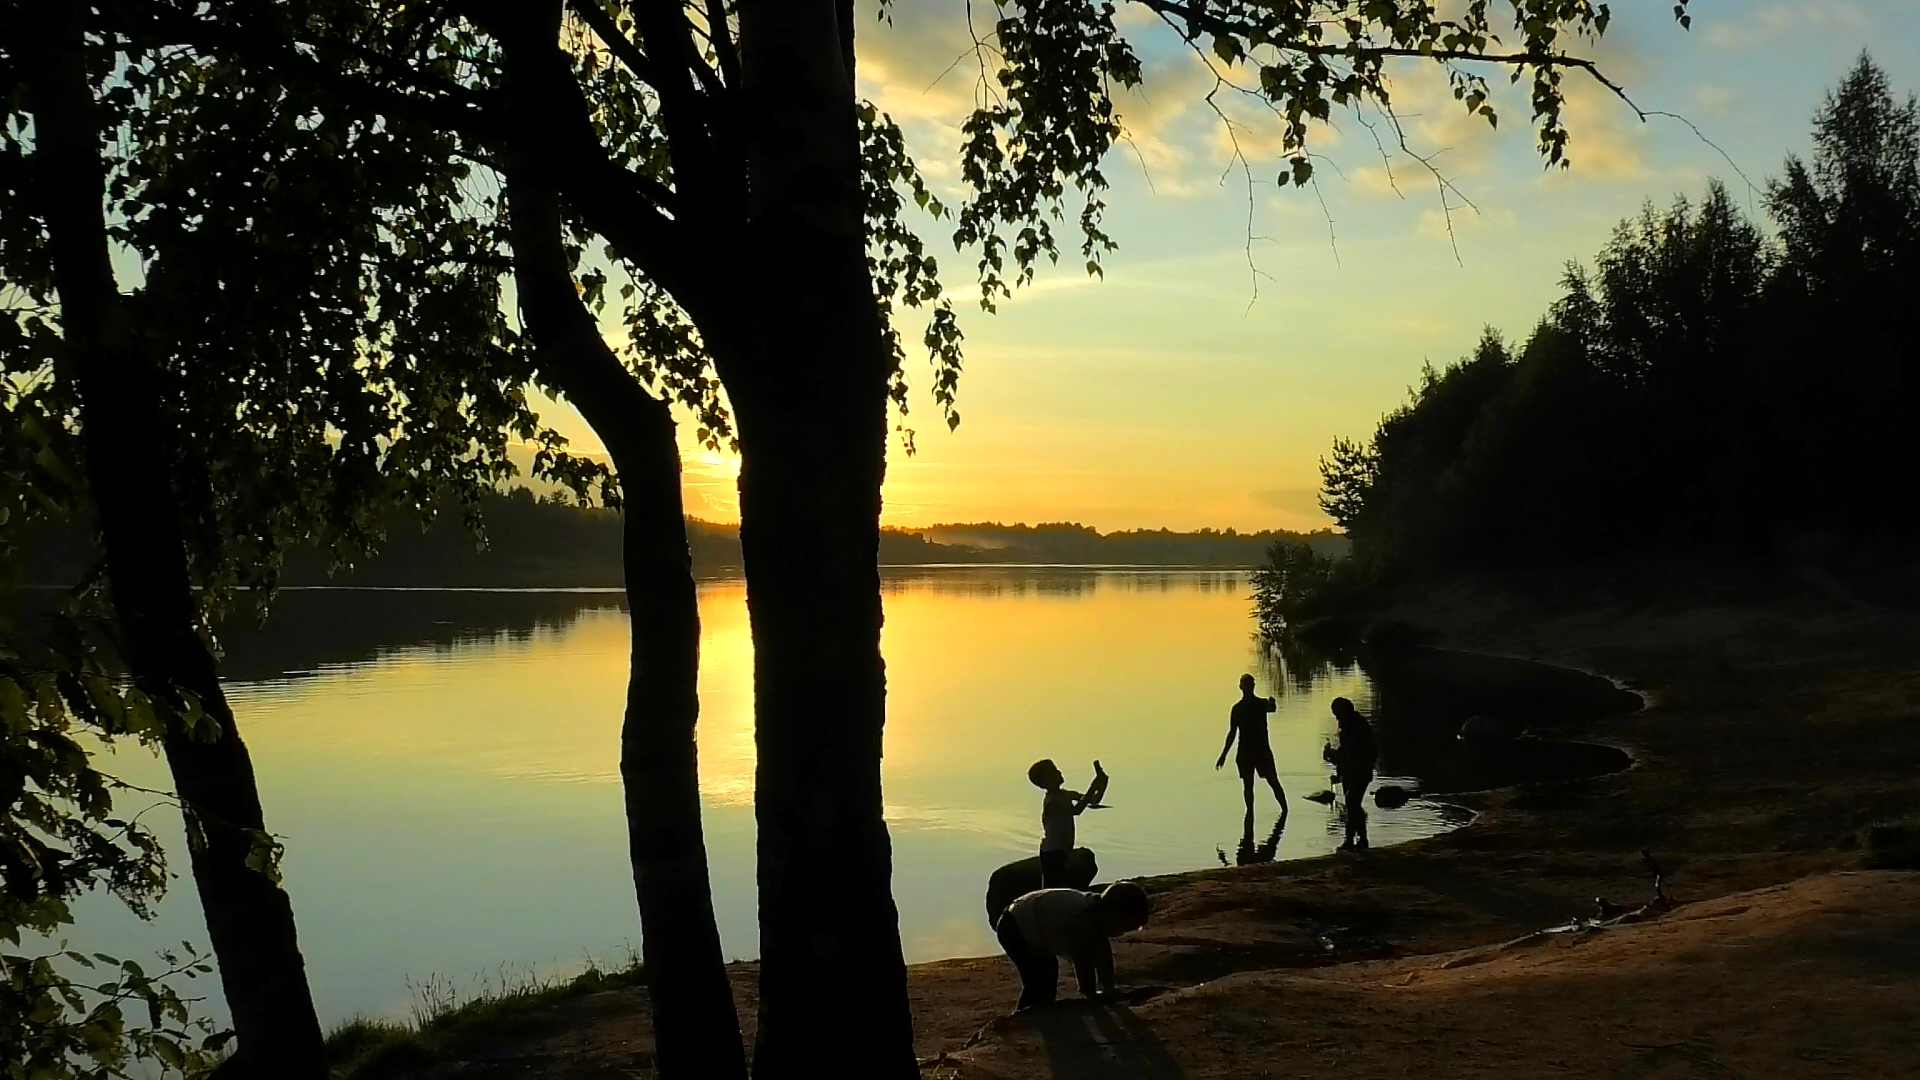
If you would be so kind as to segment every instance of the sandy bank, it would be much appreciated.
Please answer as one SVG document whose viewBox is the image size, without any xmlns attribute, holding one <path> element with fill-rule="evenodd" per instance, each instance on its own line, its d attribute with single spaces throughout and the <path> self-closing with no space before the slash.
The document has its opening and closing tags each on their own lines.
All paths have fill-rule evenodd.
<svg viewBox="0 0 1920 1080">
<path fill-rule="evenodd" d="M 1920 1045 L 1920 1004 L 1911 993 L 1920 972 L 1920 874 L 1869 872 L 1821 874 L 1787 884 L 1689 905 L 1655 921 L 1515 945 L 1299 971 L 1249 971 L 1174 991 L 1126 1010 L 1077 1001 L 1045 1013 L 995 1021 L 979 1044 L 942 1060 L 926 1073 L 940 1077 L 1176 1078 L 1245 1077 L 1458 1077 L 1483 1075 L 1833 1077 L 1909 1076 Z"/>
</svg>

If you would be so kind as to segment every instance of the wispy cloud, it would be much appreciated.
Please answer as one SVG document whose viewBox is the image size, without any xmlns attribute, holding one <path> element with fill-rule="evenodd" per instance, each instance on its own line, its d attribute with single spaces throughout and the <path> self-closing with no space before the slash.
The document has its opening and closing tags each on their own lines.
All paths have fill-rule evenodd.
<svg viewBox="0 0 1920 1080">
<path fill-rule="evenodd" d="M 1702 38 L 1713 48 L 1732 51 L 1800 34 L 1867 30 L 1871 21 L 1857 4 L 1844 0 L 1821 0 L 1817 2 L 1796 1 L 1757 4 L 1699 19 L 1703 23 Z"/>
</svg>

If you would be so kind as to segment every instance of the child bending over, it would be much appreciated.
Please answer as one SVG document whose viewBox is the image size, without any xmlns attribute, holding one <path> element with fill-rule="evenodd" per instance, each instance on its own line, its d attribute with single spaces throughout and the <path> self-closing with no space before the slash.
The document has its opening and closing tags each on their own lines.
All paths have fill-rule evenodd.
<svg viewBox="0 0 1920 1080">
<path fill-rule="evenodd" d="M 1041 889 L 1015 900 L 995 927 L 1001 944 L 1018 971 L 1022 986 L 1018 1010 L 1049 1003 L 1056 999 L 1060 957 L 1067 959 L 1073 968 L 1082 996 L 1093 999 L 1116 990 L 1110 939 L 1146 925 L 1151 910 L 1147 895 L 1138 884 L 1123 881 L 1108 886 L 1098 894 L 1068 888 Z"/>
</svg>

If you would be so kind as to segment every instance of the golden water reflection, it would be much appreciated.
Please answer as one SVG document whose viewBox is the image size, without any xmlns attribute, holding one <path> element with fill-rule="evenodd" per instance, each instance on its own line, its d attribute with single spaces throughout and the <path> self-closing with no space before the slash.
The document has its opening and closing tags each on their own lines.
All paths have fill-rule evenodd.
<svg viewBox="0 0 1920 1080">
<path fill-rule="evenodd" d="M 636 939 L 616 764 L 629 639 L 619 594 L 378 595 L 331 592 L 289 595 L 275 626 L 232 639 L 228 666 L 251 677 L 233 684 L 233 701 L 255 758 L 270 825 L 287 839 L 286 871 L 317 996 L 327 1017 L 404 1012 L 412 982 L 434 973 L 462 980 L 498 966 L 560 972 L 589 954 L 617 959 Z M 1301 798 L 1328 783 L 1319 750 L 1332 729 L 1326 702 L 1341 693 L 1367 705 L 1370 688 L 1358 669 L 1323 672 L 1307 690 L 1284 678 L 1252 638 L 1243 573 L 949 567 L 888 573 L 885 590 L 889 709 L 884 776 L 903 936 L 910 961 L 994 951 L 980 900 L 989 871 L 1037 844 L 1039 794 L 1024 777 L 1035 758 L 1053 757 L 1077 786 L 1098 757 L 1113 777 L 1108 808 L 1081 818 L 1080 841 L 1098 851 L 1104 877 L 1156 874 L 1210 865 L 1239 842 L 1242 810 L 1237 776 L 1213 770 L 1240 672 L 1250 670 L 1282 704 L 1271 725 L 1276 761 L 1292 801 L 1292 821 L 1277 845 L 1280 859 L 1327 852 L 1338 840 L 1332 809 Z M 701 776 L 717 913 L 730 956 L 757 955 L 753 886 L 751 645 L 741 582 L 702 583 Z M 1458 821 L 1419 800 L 1402 811 L 1374 814 L 1376 844 L 1432 833 Z M 189 889 L 177 890 L 150 936 L 161 943 L 199 934 Z M 1274 806 L 1261 791 L 1259 834 L 1266 837 Z"/>
</svg>

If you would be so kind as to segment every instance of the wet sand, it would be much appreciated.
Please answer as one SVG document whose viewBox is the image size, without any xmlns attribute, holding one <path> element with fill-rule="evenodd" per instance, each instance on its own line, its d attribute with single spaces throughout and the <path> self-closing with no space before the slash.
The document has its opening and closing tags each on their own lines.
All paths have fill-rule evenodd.
<svg viewBox="0 0 1920 1080">
<path fill-rule="evenodd" d="M 1462 831 L 1362 855 L 1196 872 L 1152 881 L 1156 920 L 1116 948 L 1122 982 L 1156 990 L 1124 1007 L 1068 1001 L 1037 1017 L 1004 1018 L 1016 990 L 1009 965 L 997 956 L 917 965 L 911 974 L 919 1052 L 927 1077 L 1482 1076 L 1867 1076 L 1911 1073 L 1920 1015 L 1911 991 L 1920 967 L 1920 874 L 1862 870 L 1856 837 L 1866 825 L 1920 811 L 1920 620 L 1769 569 L 1673 563 L 1454 582 L 1398 605 L 1390 615 L 1431 631 L 1434 645 L 1550 662 L 1608 675 L 1649 698 L 1643 712 L 1561 726 L 1555 733 L 1623 748 L 1635 766 L 1607 776 L 1452 797 L 1481 815 Z M 558 1005 L 550 1033 L 482 1053 L 498 1076 L 645 1076 L 650 1061 L 643 991 L 609 991 Z M 1642 923 L 1505 949 L 1501 944 L 1593 911 L 1595 897 L 1638 905 L 1653 892 L 1641 848 L 1661 862 L 1678 909 Z M 751 1017 L 751 966 L 737 969 L 743 1015 Z"/>
</svg>

